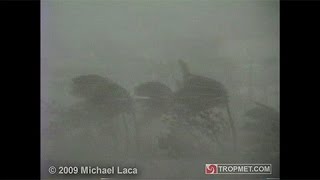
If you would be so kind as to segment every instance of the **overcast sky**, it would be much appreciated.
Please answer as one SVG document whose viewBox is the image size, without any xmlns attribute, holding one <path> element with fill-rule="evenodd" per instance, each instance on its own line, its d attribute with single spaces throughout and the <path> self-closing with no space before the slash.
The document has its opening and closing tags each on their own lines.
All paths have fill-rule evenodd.
<svg viewBox="0 0 320 180">
<path fill-rule="evenodd" d="M 279 107 L 279 2 L 272 0 L 258 0 L 254 1 L 242 0 L 224 0 L 218 1 L 192 0 L 140 0 L 130 1 L 120 0 L 116 1 L 78 0 L 43 0 L 41 8 L 42 86 L 42 95 L 57 100 L 66 101 L 68 85 L 70 78 L 82 74 L 98 74 L 109 77 L 130 90 L 139 83 L 151 80 L 159 80 L 174 88 L 175 79 L 179 78 L 179 68 L 177 64 L 178 59 L 185 59 L 193 73 L 215 78 L 225 84 L 235 101 L 254 99 L 275 107 Z M 250 89 L 250 85 L 256 88 Z"/>
</svg>

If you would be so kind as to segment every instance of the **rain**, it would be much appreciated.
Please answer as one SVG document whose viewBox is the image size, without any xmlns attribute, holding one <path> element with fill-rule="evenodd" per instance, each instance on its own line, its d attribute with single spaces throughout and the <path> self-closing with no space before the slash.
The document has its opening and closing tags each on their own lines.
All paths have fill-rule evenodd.
<svg viewBox="0 0 320 180">
<path fill-rule="evenodd" d="M 272 164 L 272 174 L 243 176 L 239 175 L 221 175 L 220 178 L 242 178 L 279 177 L 279 126 L 280 122 L 279 95 L 279 0 L 219 0 L 215 1 L 203 0 L 134 0 L 109 1 L 95 0 L 43 0 L 41 4 L 41 157 L 43 178 L 56 178 L 48 173 L 47 167 L 54 165 L 79 165 L 137 167 L 139 174 L 133 178 L 149 179 L 153 178 L 172 179 L 200 179 L 213 178 L 203 173 L 205 164 L 233 163 Z"/>
</svg>

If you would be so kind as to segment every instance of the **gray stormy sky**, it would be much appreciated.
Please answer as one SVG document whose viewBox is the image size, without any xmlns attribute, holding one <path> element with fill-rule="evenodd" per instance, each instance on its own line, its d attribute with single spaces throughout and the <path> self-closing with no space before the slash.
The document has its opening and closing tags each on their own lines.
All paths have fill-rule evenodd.
<svg viewBox="0 0 320 180">
<path fill-rule="evenodd" d="M 137 84 L 150 80 L 159 80 L 174 88 L 175 79 L 179 79 L 180 75 L 177 59 L 182 59 L 186 61 L 193 73 L 211 77 L 224 83 L 229 91 L 231 100 L 236 104 L 247 103 L 250 99 L 259 101 L 277 108 L 279 107 L 279 2 L 274 0 L 258 0 L 254 1 L 244 0 L 220 0 L 213 1 L 197 0 L 140 0 L 130 1 L 120 0 L 116 1 L 88 0 L 43 0 L 41 7 L 42 85 L 42 99 L 53 100 L 66 104 L 71 102 L 72 98 L 68 93 L 68 84 L 71 78 L 78 75 L 92 73 L 107 76 L 116 81 L 121 85 L 130 90 Z M 255 88 L 249 88 L 251 84 Z"/>
</svg>

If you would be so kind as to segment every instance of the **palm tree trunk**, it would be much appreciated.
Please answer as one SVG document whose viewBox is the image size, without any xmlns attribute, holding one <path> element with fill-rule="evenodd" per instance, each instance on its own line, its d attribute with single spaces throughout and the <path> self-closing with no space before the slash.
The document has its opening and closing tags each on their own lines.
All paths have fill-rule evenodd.
<svg viewBox="0 0 320 180">
<path fill-rule="evenodd" d="M 234 122 L 232 117 L 231 115 L 229 103 L 226 104 L 226 105 L 228 116 L 229 121 L 231 129 L 232 136 L 233 140 L 233 146 L 235 152 L 237 149 L 237 139 L 236 130 L 234 126 Z"/>
<path fill-rule="evenodd" d="M 124 152 L 125 150 L 124 154 L 125 160 L 128 156 L 129 150 L 130 139 L 129 141 L 129 129 L 126 117 L 122 114 L 120 114 L 121 119 L 123 124 L 124 130 L 123 134 L 124 132 L 125 134 L 125 139 L 123 145 L 124 143 Z"/>
</svg>

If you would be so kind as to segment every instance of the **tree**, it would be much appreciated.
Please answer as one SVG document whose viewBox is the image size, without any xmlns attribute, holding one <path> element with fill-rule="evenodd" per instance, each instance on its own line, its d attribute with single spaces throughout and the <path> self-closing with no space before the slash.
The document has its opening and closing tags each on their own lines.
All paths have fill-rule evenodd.
<svg viewBox="0 0 320 180">
<path fill-rule="evenodd" d="M 183 86 L 175 93 L 174 97 L 176 103 L 184 105 L 188 110 L 189 114 L 196 114 L 202 111 L 208 110 L 208 109 L 216 107 L 222 107 L 227 110 L 228 118 L 230 125 L 232 133 L 233 139 L 234 149 L 236 149 L 237 143 L 237 138 L 233 120 L 231 115 L 228 97 L 227 91 L 223 85 L 219 82 L 213 79 L 197 75 L 192 74 L 189 69 L 189 68 L 185 62 L 179 59 L 179 63 L 183 74 Z"/>
</svg>

